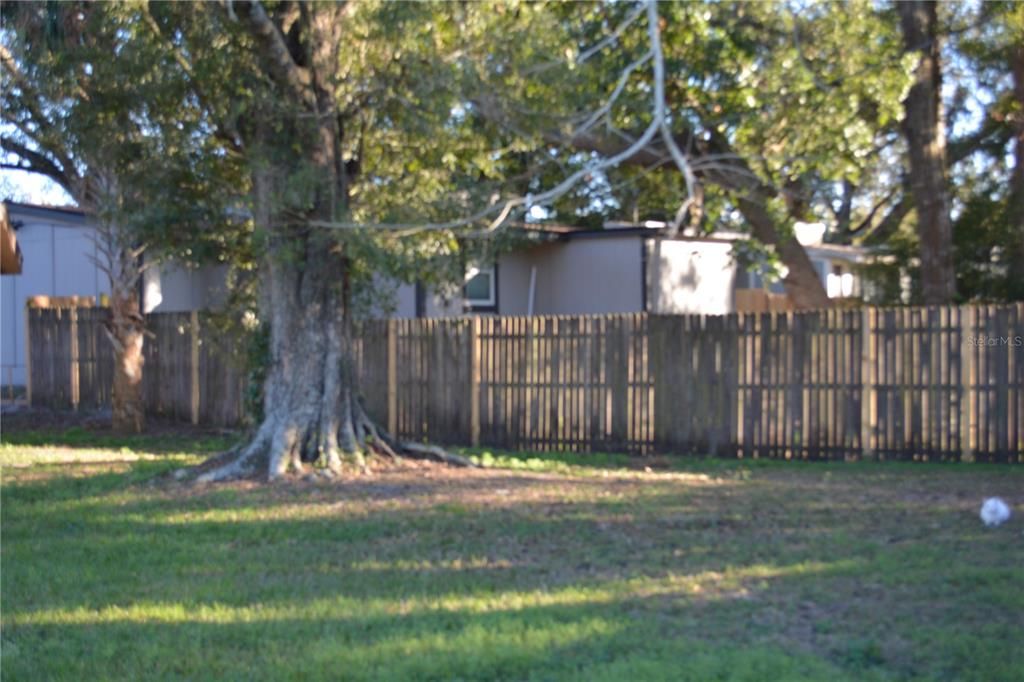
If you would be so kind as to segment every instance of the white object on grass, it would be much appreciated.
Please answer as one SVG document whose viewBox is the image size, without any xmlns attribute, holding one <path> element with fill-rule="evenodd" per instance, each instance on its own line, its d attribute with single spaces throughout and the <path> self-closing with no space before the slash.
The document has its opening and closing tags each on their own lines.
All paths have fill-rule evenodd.
<svg viewBox="0 0 1024 682">
<path fill-rule="evenodd" d="M 980 517 L 986 526 L 999 526 L 1010 518 L 1011 512 L 1010 507 L 1001 499 L 996 497 L 986 499 L 981 508 Z"/>
</svg>

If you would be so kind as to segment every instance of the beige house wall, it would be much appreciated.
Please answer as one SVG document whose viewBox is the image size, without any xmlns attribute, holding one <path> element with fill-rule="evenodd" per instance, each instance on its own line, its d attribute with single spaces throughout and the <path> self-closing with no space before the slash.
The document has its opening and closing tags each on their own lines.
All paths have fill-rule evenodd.
<svg viewBox="0 0 1024 682">
<path fill-rule="evenodd" d="M 663 314 L 723 315 L 736 312 L 736 288 L 748 286 L 748 277 L 740 271 L 732 256 L 733 241 L 723 238 L 662 239 L 642 233 L 633 232 L 628 234 L 575 235 L 570 239 L 550 242 L 500 256 L 497 265 L 497 314 L 503 315 L 566 315 L 647 312 Z M 461 301 L 428 294 L 425 301 L 426 317 L 442 317 L 465 314 Z M 848 254 L 837 247 L 808 247 L 825 283 L 832 265 Z M 398 317 L 415 317 L 415 288 L 406 284 L 399 291 Z M 530 303 L 532 273 L 534 278 L 532 310 Z M 855 294 L 860 292 L 859 282 L 855 282 Z"/>
<path fill-rule="evenodd" d="M 536 268 L 533 313 L 538 315 L 587 314 L 641 312 L 643 308 L 643 289 L 642 240 L 635 236 L 582 238 L 539 246 L 529 250 L 502 256 L 498 264 L 499 312 L 503 315 L 526 315 L 529 308 L 531 269 Z"/>
<path fill-rule="evenodd" d="M 390 301 L 394 307 L 380 308 L 375 309 L 371 317 L 382 314 L 387 317 L 400 318 L 413 318 L 417 317 L 416 296 L 416 285 L 406 283 L 382 283 L 381 286 L 390 286 L 394 287 L 393 295 Z M 428 291 L 424 299 L 424 317 L 433 318 L 458 316 L 464 314 L 464 308 L 462 300 L 457 298 L 447 298 L 435 292 Z"/>
</svg>

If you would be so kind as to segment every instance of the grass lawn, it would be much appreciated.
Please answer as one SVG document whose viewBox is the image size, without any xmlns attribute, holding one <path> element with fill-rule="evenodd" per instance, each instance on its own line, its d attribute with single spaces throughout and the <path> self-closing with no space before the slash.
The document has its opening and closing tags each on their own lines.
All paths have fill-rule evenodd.
<svg viewBox="0 0 1024 682">
<path fill-rule="evenodd" d="M 2 678 L 6 680 L 296 679 L 449 680 L 1024 680 L 1024 468 L 980 465 L 741 463 L 712 460 L 633 461 L 620 457 L 486 456 L 491 468 L 466 471 L 415 463 L 340 482 L 185 486 L 168 473 L 224 446 L 224 440 L 167 436 L 118 440 L 74 430 L 7 434 L 0 450 L 2 477 Z M 1018 512 L 1003 528 L 985 529 L 976 515 L 982 499 L 1002 495 Z"/>
</svg>

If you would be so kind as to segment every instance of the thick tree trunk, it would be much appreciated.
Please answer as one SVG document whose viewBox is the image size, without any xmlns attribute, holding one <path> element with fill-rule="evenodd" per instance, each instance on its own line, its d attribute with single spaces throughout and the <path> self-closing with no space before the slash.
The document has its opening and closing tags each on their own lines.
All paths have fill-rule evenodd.
<svg viewBox="0 0 1024 682">
<path fill-rule="evenodd" d="M 1014 79 L 1014 97 L 1017 101 L 1016 117 L 1014 121 L 1014 173 L 1010 180 L 1010 215 L 1015 224 L 1020 241 L 1021 250 L 1024 251 L 1024 45 L 1018 45 L 1012 56 Z"/>
<path fill-rule="evenodd" d="M 946 143 L 941 101 L 942 76 L 936 2 L 908 0 L 897 3 L 903 34 L 905 51 L 918 56 L 914 82 L 904 103 L 905 111 L 903 130 L 908 146 L 910 161 L 910 184 L 917 214 L 923 299 L 926 304 L 946 304 L 953 301 L 956 291 L 952 249 L 952 228 L 946 179 Z"/>
<path fill-rule="evenodd" d="M 301 471 L 306 463 L 316 463 L 326 472 L 336 474 L 341 471 L 344 455 L 348 455 L 356 466 L 363 468 L 362 450 L 366 437 L 374 435 L 373 426 L 362 410 L 355 391 L 355 381 L 350 362 L 350 337 L 347 330 L 342 284 L 344 263 L 340 255 L 316 238 L 308 238 L 302 264 L 271 256 L 265 293 L 271 330 L 271 357 L 264 389 L 264 420 L 251 441 L 236 460 L 223 470 L 204 476 L 207 481 L 265 468 L 268 478 Z"/>
<path fill-rule="evenodd" d="M 792 233 L 785 235 L 779 233 L 763 199 L 747 196 L 741 196 L 738 201 L 738 208 L 751 227 L 752 234 L 761 242 L 774 247 L 787 271 L 782 281 L 787 295 L 795 308 L 799 310 L 825 309 L 831 306 L 831 302 L 823 286 L 818 273 L 805 250 Z"/>
<path fill-rule="evenodd" d="M 255 475 L 270 480 L 289 474 L 301 474 L 310 467 L 331 479 L 347 467 L 366 472 L 365 454 L 374 453 L 393 458 L 401 454 L 431 459 L 458 466 L 470 466 L 469 461 L 438 448 L 425 448 L 409 443 L 399 443 L 376 424 L 363 409 L 352 359 L 345 270 L 346 264 L 338 246 L 320 234 L 305 239 L 305 257 L 301 262 L 272 256 L 268 265 L 266 298 L 271 327 L 271 357 L 264 389 L 264 418 L 250 442 L 232 453 L 227 462 L 198 476 L 201 483 Z"/>
<path fill-rule="evenodd" d="M 143 397 L 142 393 L 144 328 L 137 295 L 115 289 L 111 296 L 111 320 L 107 331 L 113 347 L 114 361 L 114 373 L 112 391 L 112 427 L 117 432 L 141 433 L 145 422 Z"/>
<path fill-rule="evenodd" d="M 198 477 L 200 481 L 214 481 L 257 473 L 270 479 L 302 471 L 311 464 L 328 476 L 338 475 L 347 459 L 357 469 L 365 469 L 365 449 L 394 457 L 397 450 L 465 466 L 470 462 L 442 451 L 397 443 L 375 425 L 362 408 L 352 363 L 347 262 L 344 241 L 334 232 L 309 227 L 312 221 L 334 221 L 346 212 L 349 179 L 343 156 L 344 121 L 337 113 L 335 83 L 345 6 L 339 3 L 282 6 L 269 13 L 258 3 L 237 2 L 232 7 L 258 47 L 258 57 L 274 89 L 267 100 L 288 99 L 289 107 L 270 106 L 253 114 L 251 127 L 246 130 L 246 147 L 254 151 L 253 198 L 255 223 L 269 235 L 271 246 L 264 263 L 262 314 L 270 319 L 271 356 L 264 387 L 264 418 L 250 441 Z"/>
</svg>

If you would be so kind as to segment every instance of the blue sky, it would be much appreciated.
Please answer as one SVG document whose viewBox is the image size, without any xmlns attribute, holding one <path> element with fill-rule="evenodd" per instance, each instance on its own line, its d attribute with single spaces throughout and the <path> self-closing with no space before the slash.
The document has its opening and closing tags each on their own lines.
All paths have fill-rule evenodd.
<svg viewBox="0 0 1024 682">
<path fill-rule="evenodd" d="M 2 169 L 0 173 L 0 199 L 11 199 L 30 203 L 61 206 L 74 205 L 73 199 L 61 188 L 51 180 L 39 174 L 16 170 Z"/>
</svg>

